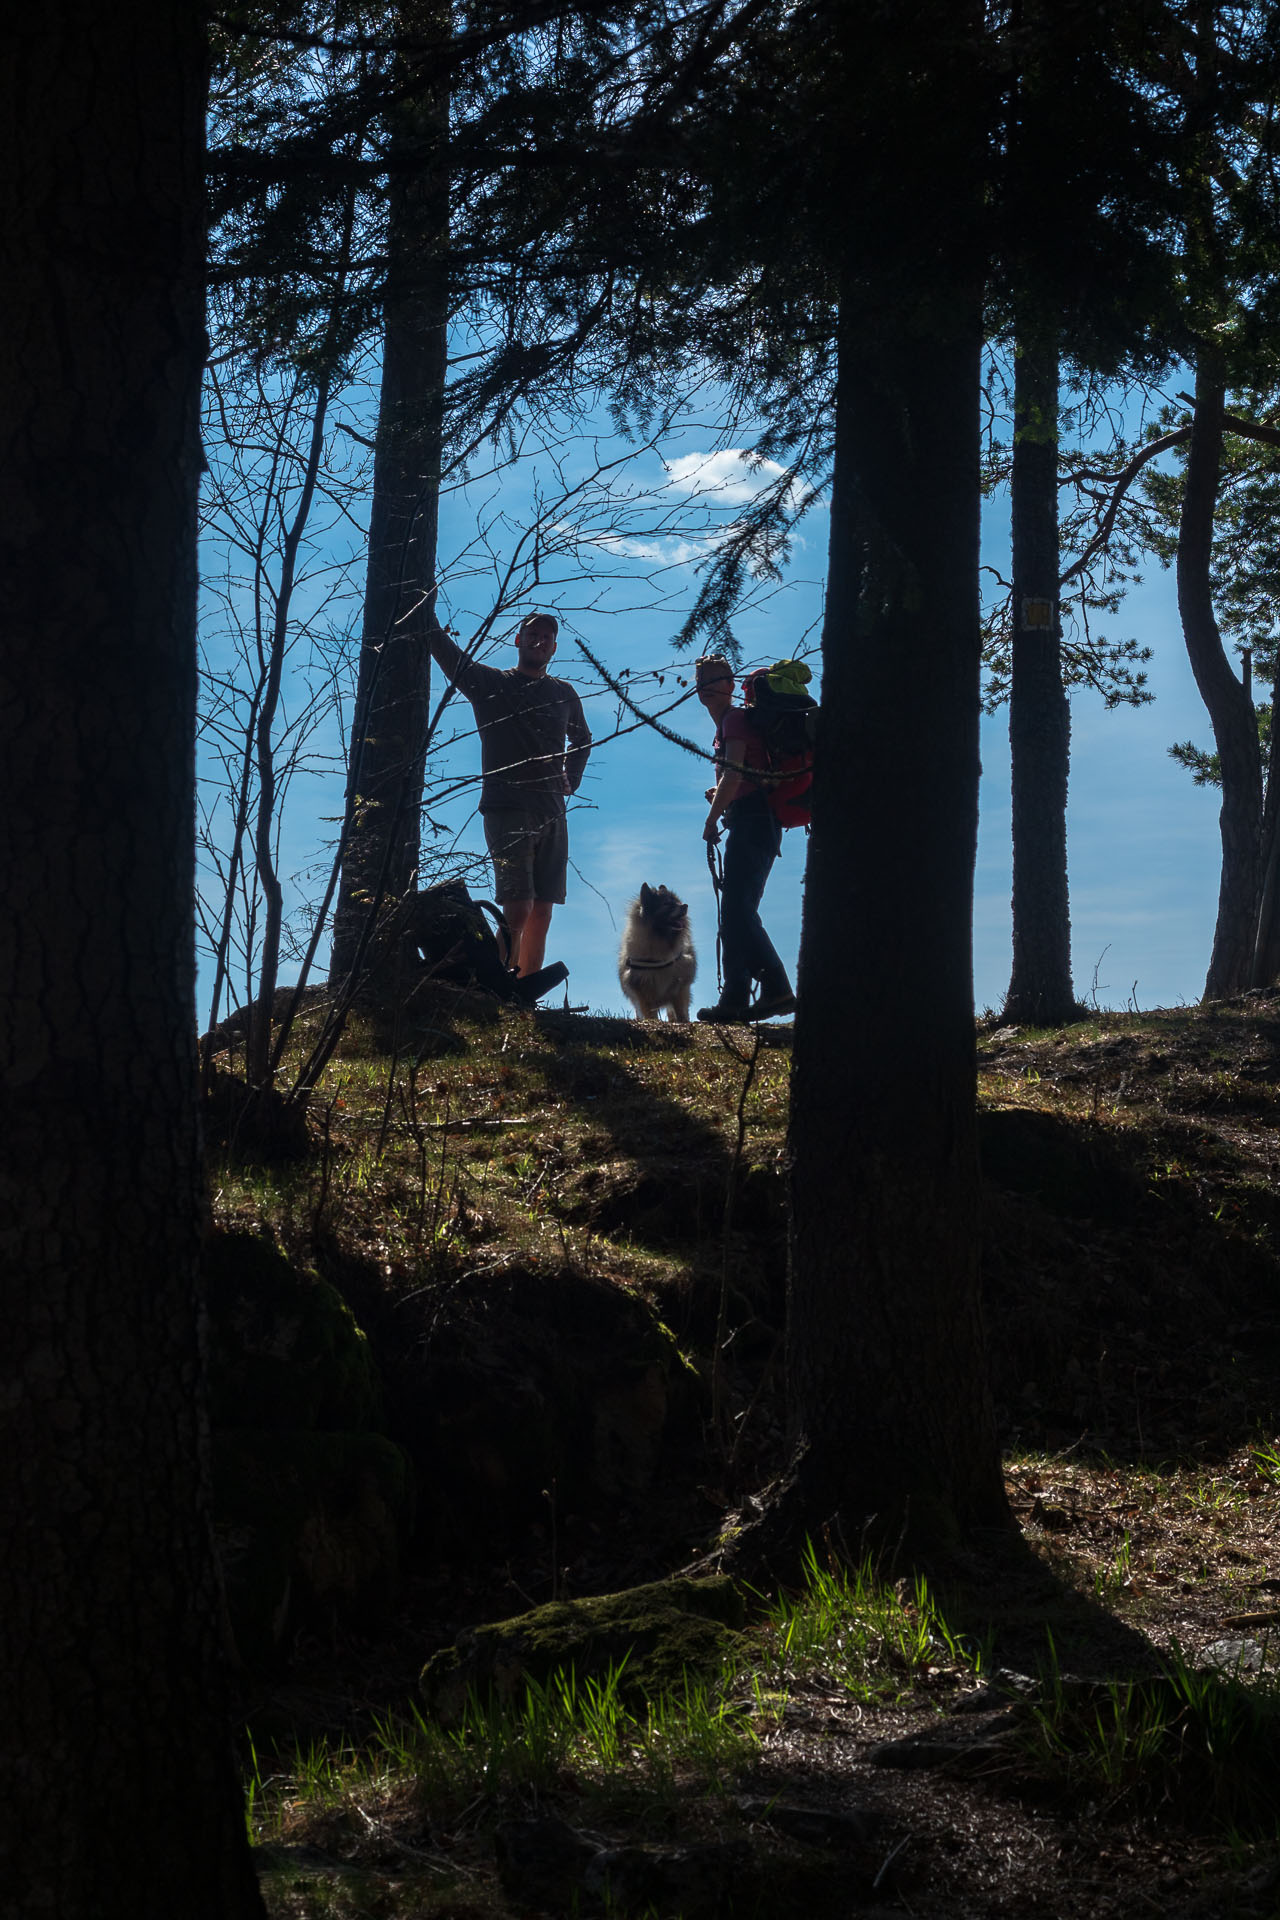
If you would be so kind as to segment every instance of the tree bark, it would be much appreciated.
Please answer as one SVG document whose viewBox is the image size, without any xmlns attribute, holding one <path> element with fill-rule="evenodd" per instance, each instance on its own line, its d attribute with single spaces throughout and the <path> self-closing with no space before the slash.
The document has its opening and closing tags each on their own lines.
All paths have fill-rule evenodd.
<svg viewBox="0 0 1280 1920">
<path fill-rule="evenodd" d="M 1280 675 L 1279 671 L 1273 682 L 1271 709 L 1271 729 L 1267 765 L 1261 839 L 1262 881 L 1251 985 L 1270 986 L 1280 977 Z"/>
<path fill-rule="evenodd" d="M 401 897 L 417 885 L 428 716 L 430 659 L 424 639 L 435 622 L 438 517 L 447 357 L 448 259 L 447 94 L 425 82 L 423 92 L 401 108 L 392 139 L 401 157 L 409 150 L 421 161 L 416 171 L 392 171 L 388 215 L 388 283 L 362 640 L 349 753 L 343 856 L 330 971 L 334 983 L 345 982 L 357 963 L 371 918 L 381 900 Z M 440 31 L 437 8 L 429 16 Z"/>
<path fill-rule="evenodd" d="M 1013 618 L 1010 738 L 1012 755 L 1013 967 L 1004 1010 L 1005 1019 L 1041 1026 L 1064 1024 L 1076 1015 L 1071 969 L 1066 820 L 1071 716 L 1061 671 L 1057 470 L 1059 369 L 1057 347 L 1030 336 L 1018 341 L 1015 376 L 1015 426 L 1012 477 Z"/>
<path fill-rule="evenodd" d="M 1202 350 L 1196 376 L 1195 403 L 1180 524 L 1176 566 L 1177 599 L 1186 648 L 1196 683 L 1209 715 L 1222 772 L 1220 823 L 1222 862 L 1217 920 L 1204 998 L 1217 999 L 1245 989 L 1252 979 L 1261 888 L 1262 771 L 1256 719 L 1251 695 L 1233 669 L 1223 647 L 1213 607 L 1211 584 L 1212 545 L 1224 429 L 1225 379 L 1218 354 L 1207 346 Z"/>
<path fill-rule="evenodd" d="M 33 29 L 9 37 L 0 104 L 5 300 L 0 347 L 0 409 L 10 430 L 0 503 L 0 691 L 6 748 L 0 759 L 0 1074 L 2 1078 L 0 1449 L 0 1690 L 6 1705 L 0 1772 L 0 1884 L 6 1914 L 68 1920 L 262 1920 L 229 1731 L 229 1695 L 220 1660 L 221 1596 L 210 1531 L 198 1278 L 200 1211 L 194 988 L 195 543 L 203 325 L 203 36 L 199 10 L 173 0 L 69 0 Z"/>
<path fill-rule="evenodd" d="M 981 313 L 973 261 L 947 280 L 947 302 L 915 319 L 859 313 L 856 288 L 842 301 L 830 558 L 823 643 L 824 675 L 801 952 L 789 1146 L 792 1208 L 789 1357 L 793 1417 L 812 1501 L 840 1510 L 846 1541 L 945 1551 L 976 1529 L 1010 1527 L 988 1394 L 978 1286 L 979 1211 L 971 931 L 979 766 L 978 425 Z"/>
<path fill-rule="evenodd" d="M 332 380 L 332 369 L 327 365 L 320 375 L 314 397 L 307 457 L 299 505 L 283 542 L 280 576 L 274 595 L 274 612 L 268 632 L 265 671 L 260 688 L 253 744 L 258 782 L 258 799 L 252 839 L 257 877 L 264 903 L 257 992 L 250 1004 L 250 1022 L 246 1038 L 246 1079 L 250 1087 L 264 1093 L 273 1078 L 272 1045 L 272 1012 L 278 980 L 284 920 L 284 892 L 276 859 L 277 809 L 279 788 L 274 731 L 282 690 L 299 550 L 313 501 L 323 450 Z"/>
</svg>

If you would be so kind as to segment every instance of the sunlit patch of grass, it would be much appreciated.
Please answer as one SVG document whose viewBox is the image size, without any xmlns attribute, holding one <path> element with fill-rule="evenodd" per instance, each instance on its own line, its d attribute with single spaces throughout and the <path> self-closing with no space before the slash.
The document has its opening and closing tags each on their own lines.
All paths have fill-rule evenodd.
<svg viewBox="0 0 1280 1920">
<path fill-rule="evenodd" d="M 1120 1545 L 1110 1559 L 1095 1567 L 1093 1582 L 1095 1596 L 1103 1605 L 1111 1605 L 1131 1583 L 1134 1564 L 1132 1542 L 1129 1531 L 1125 1529 Z"/>
<path fill-rule="evenodd" d="M 1274 1497 L 1274 1485 L 1258 1462 L 1270 1443 L 1254 1443 L 1213 1467 L 1173 1464 L 1158 1468 L 1029 1456 L 1007 1463 L 1006 1480 L 1013 1506 L 1039 1552 L 1051 1561 L 1060 1575 L 1103 1604 L 1143 1623 L 1149 1632 L 1156 1632 L 1172 1598 L 1193 1596 L 1198 1612 L 1213 1603 L 1231 1610 L 1241 1606 L 1241 1588 L 1253 1586 L 1274 1561 L 1280 1541 L 1280 1510 Z"/>
<path fill-rule="evenodd" d="M 1187 1488 L 1184 1497 L 1190 1506 L 1210 1515 L 1220 1515 L 1228 1513 L 1240 1506 L 1246 1497 L 1237 1482 L 1227 1479 L 1212 1478 L 1193 1481 Z"/>
<path fill-rule="evenodd" d="M 805 1555 L 805 1589 L 797 1596 L 781 1596 L 769 1610 L 765 1621 L 762 1675 L 769 1685 L 779 1689 L 816 1666 L 861 1701 L 899 1698 L 936 1669 L 980 1671 L 984 1649 L 951 1631 L 922 1575 L 910 1581 L 886 1582 L 878 1576 L 869 1560 L 851 1569 L 836 1561 L 825 1565 L 811 1542 Z"/>
<path fill-rule="evenodd" d="M 542 1683 L 528 1678 L 511 1698 L 471 1693 L 457 1723 L 442 1724 L 416 1704 L 374 1720 L 372 1735 L 358 1748 L 313 1741 L 265 1773 L 253 1751 L 247 1786 L 251 1829 L 259 1843 L 305 1840 L 360 1859 L 371 1834 L 424 1859 L 424 1836 L 447 1837 L 449 1849 L 465 1834 L 481 1835 L 512 1808 L 569 1800 L 626 1816 L 629 1831 L 666 1830 L 679 1809 L 729 1799 L 780 1719 L 790 1690 L 816 1671 L 860 1702 L 894 1700 L 942 1670 L 969 1674 L 982 1668 L 982 1653 L 952 1635 L 923 1580 L 895 1583 L 879 1580 L 869 1565 L 850 1570 L 826 1565 L 810 1550 L 804 1592 L 775 1603 L 749 1633 L 755 1649 L 745 1661 L 740 1650 L 711 1678 L 686 1677 L 683 1687 L 646 1702 L 627 1689 L 626 1662 L 594 1677 L 557 1670 Z"/>
<path fill-rule="evenodd" d="M 733 1145 L 745 1062 L 698 1031 L 675 1030 L 637 1045 L 625 1022 L 612 1031 L 543 1026 L 524 1015 L 502 1013 L 459 1026 L 456 1049 L 417 1055 L 407 1033 L 398 1056 L 374 1050 L 375 1026 L 357 1015 L 310 1099 L 312 1158 L 303 1168 L 256 1179 L 228 1168 L 221 1217 L 260 1220 L 287 1242 L 304 1243 L 319 1220 L 353 1252 L 370 1259 L 394 1282 L 402 1272 L 416 1283 L 476 1246 L 503 1244 L 513 1260 L 559 1258 L 584 1267 L 608 1255 L 593 1227 L 575 1242 L 571 1228 L 591 1212 L 573 1186 L 577 1172 L 599 1160 L 601 1138 L 622 1169 L 645 1164 L 652 1153 L 679 1151 L 692 1165 L 704 1158 L 713 1181 Z M 747 1163 L 775 1161 L 786 1123 L 790 1064 L 788 1048 L 764 1046 L 760 1052 L 746 1109 Z M 624 1257 L 629 1272 L 644 1256 L 638 1249 Z"/>
<path fill-rule="evenodd" d="M 512 1806 L 536 1802 L 558 1792 L 665 1802 L 677 1786 L 724 1794 L 759 1750 L 749 1711 L 725 1682 L 687 1680 L 682 1691 L 635 1706 L 625 1693 L 625 1662 L 599 1677 L 556 1671 L 543 1684 L 529 1678 L 514 1699 L 471 1694 L 459 1722 L 445 1727 L 412 1704 L 405 1713 L 374 1718 L 372 1736 L 361 1749 L 312 1743 L 264 1779 L 255 1754 L 246 1787 L 252 1836 L 261 1843 L 315 1830 L 333 1835 L 335 1815 L 352 1814 L 354 1832 L 371 1829 L 394 1813 L 400 1829 L 426 1827 L 437 1833 L 482 1825 Z"/>
</svg>

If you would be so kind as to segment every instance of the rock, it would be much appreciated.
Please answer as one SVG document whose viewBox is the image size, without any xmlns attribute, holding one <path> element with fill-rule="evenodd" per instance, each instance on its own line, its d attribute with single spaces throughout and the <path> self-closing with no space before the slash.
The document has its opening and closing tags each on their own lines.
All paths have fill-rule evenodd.
<svg viewBox="0 0 1280 1920">
<path fill-rule="evenodd" d="M 255 1846 L 251 1849 L 253 1865 L 259 1877 L 270 1875 L 352 1877 L 356 1871 L 340 1860 L 311 1845 L 301 1844 L 270 1843 Z"/>
<path fill-rule="evenodd" d="M 754 1856 L 746 1841 L 709 1842 L 667 1850 L 632 1845 L 603 1849 L 594 1856 L 583 1877 L 586 1890 L 599 1896 L 609 1914 L 644 1916 L 672 1916 L 672 1920 L 713 1920 L 735 1908 L 734 1892 L 746 1884 Z"/>
<path fill-rule="evenodd" d="M 950 1710 L 953 1715 L 962 1715 L 988 1713 L 1004 1704 L 1005 1696 L 1000 1693 L 994 1685 L 982 1685 L 971 1692 L 963 1695 L 953 1701 Z M 1028 1682 L 1029 1691 L 1032 1685 Z"/>
<path fill-rule="evenodd" d="M 298 1625 L 330 1625 L 346 1611 L 378 1612 L 394 1590 L 412 1509 L 412 1476 L 407 1456 L 382 1433 L 382 1391 L 368 1342 L 339 1292 L 315 1273 L 294 1267 L 266 1233 L 220 1232 L 209 1237 L 204 1260 L 209 1319 L 215 1534 L 222 1560 L 232 1626 L 239 1654 L 250 1665 L 269 1663 Z"/>
<path fill-rule="evenodd" d="M 621 1690 L 631 1702 L 682 1691 L 686 1675 L 716 1674 L 735 1643 L 745 1612 L 741 1595 L 726 1577 L 699 1580 L 677 1578 L 598 1597 L 551 1603 L 509 1620 L 467 1630 L 453 1646 L 433 1656 L 421 1675 L 421 1688 L 434 1711 L 447 1722 L 460 1717 L 470 1692 L 515 1698 L 529 1679 L 543 1684 L 552 1672 L 572 1670 L 579 1681 L 625 1666 Z"/>
<path fill-rule="evenodd" d="M 550 1816 L 503 1821 L 496 1829 L 494 1843 L 499 1880 L 508 1897 L 522 1904 L 530 1903 L 556 1911 L 572 1912 L 587 1868 L 599 1849 L 599 1843 L 574 1829 L 566 1821 Z"/>
<path fill-rule="evenodd" d="M 769 1799 L 741 1797 L 736 1801 L 739 1809 L 749 1820 L 766 1824 L 807 1845 L 853 1852 L 873 1842 L 884 1827 L 884 1814 L 872 1809 L 836 1809 L 806 1806 Z"/>
<path fill-rule="evenodd" d="M 673 1920 L 711 1920 L 732 1909 L 734 1890 L 746 1882 L 752 1863 L 752 1850 L 746 1841 L 710 1842 L 675 1848 L 607 1844 L 557 1818 L 548 1816 L 502 1822 L 495 1836 L 495 1852 L 502 1889 L 513 1902 L 557 1913 L 603 1912 L 617 1916 L 671 1916 Z"/>
<path fill-rule="evenodd" d="M 1223 1638 L 1205 1647 L 1194 1662 L 1198 1670 L 1234 1673 L 1255 1673 L 1261 1671 L 1265 1655 L 1264 1644 L 1254 1639 Z"/>
<path fill-rule="evenodd" d="M 305 986 L 300 994 L 293 986 L 277 988 L 272 998 L 271 1018 L 274 1025 L 292 1013 L 295 1020 L 326 1011 L 332 1000 L 331 991 L 325 983 Z M 232 1011 L 203 1037 L 201 1045 L 215 1055 L 245 1041 L 258 1008 L 245 1006 Z"/>
<path fill-rule="evenodd" d="M 578 1199 L 565 1216 L 607 1234 L 624 1233 L 649 1245 L 668 1248 L 722 1232 L 728 1173 L 717 1161 L 707 1164 L 688 1154 L 673 1153 L 670 1158 L 648 1157 L 642 1167 L 630 1166 L 607 1179 L 589 1174 L 580 1182 Z M 734 1227 L 767 1244 L 768 1250 L 785 1258 L 786 1212 L 785 1180 L 779 1168 L 748 1165 L 739 1168 L 733 1203 Z"/>
<path fill-rule="evenodd" d="M 348 1612 L 363 1618 L 380 1613 L 395 1590 L 411 1503 L 408 1462 L 400 1449 L 382 1435 L 243 1429 L 215 1433 L 213 1447 L 215 1529 L 238 1652 L 251 1666 L 270 1661 L 293 1626 L 327 1624 Z"/>
<path fill-rule="evenodd" d="M 238 1075 L 213 1065 L 208 1077 L 202 1111 L 207 1144 L 223 1148 L 242 1166 L 275 1166 L 304 1158 L 310 1149 L 306 1096 L 288 1100 L 274 1087 L 252 1088 Z"/>
<path fill-rule="evenodd" d="M 210 1334 L 210 1415 L 215 1428 L 297 1428 L 355 1432 L 382 1427 L 381 1389 L 368 1342 L 339 1292 L 312 1271 L 294 1267 L 266 1233 L 214 1232 L 206 1243 L 203 1265 Z"/>
<path fill-rule="evenodd" d="M 1013 1712 L 994 1715 L 950 1732 L 920 1734 L 876 1745 L 868 1749 L 865 1758 L 874 1765 L 901 1769 L 945 1769 L 950 1772 L 966 1774 L 986 1771 L 1006 1762 L 1020 1716 Z"/>
<path fill-rule="evenodd" d="M 663 1480 L 672 1455 L 697 1444 L 702 1384 L 685 1362 L 673 1337 L 646 1300 L 604 1279 L 568 1270 L 515 1270 L 463 1277 L 451 1290 L 443 1313 L 438 1299 L 423 1300 L 424 1327 L 417 1338 L 409 1314 L 400 1314 L 375 1331 L 397 1426 L 418 1467 L 428 1527 L 438 1554 L 454 1559 L 509 1552 L 511 1543 L 554 1519 L 603 1509 L 616 1516 L 619 1503 L 638 1499 Z"/>
<path fill-rule="evenodd" d="M 953 1713 L 970 1713 L 990 1710 L 1005 1705 L 1011 1700 L 1031 1700 L 1039 1697 L 1043 1689 L 1042 1682 L 1030 1675 L 1008 1668 L 996 1669 L 988 1682 L 956 1701 L 952 1709 Z"/>
<path fill-rule="evenodd" d="M 878 1743 L 866 1749 L 865 1758 L 870 1764 L 903 1770 L 930 1769 L 941 1767 L 949 1763 L 961 1749 L 963 1742 L 939 1737 L 913 1736 L 889 1742 Z"/>
<path fill-rule="evenodd" d="M 1095 1220 L 1118 1226 L 1132 1221 L 1146 1190 L 1113 1142 L 1100 1131 L 1054 1114 L 1027 1109 L 986 1109 L 979 1114 L 979 1146 L 984 1179 L 1007 1191 L 1035 1197 L 1046 1210 L 1063 1218 Z"/>
</svg>

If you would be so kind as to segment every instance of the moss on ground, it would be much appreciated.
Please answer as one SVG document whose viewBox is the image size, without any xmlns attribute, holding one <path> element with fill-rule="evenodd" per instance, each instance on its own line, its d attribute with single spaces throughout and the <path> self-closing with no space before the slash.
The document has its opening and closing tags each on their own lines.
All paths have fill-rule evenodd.
<svg viewBox="0 0 1280 1920">
<path fill-rule="evenodd" d="M 623 1668 L 622 1693 L 633 1700 L 680 1694 L 687 1679 L 719 1673 L 737 1641 L 746 1614 L 742 1596 L 728 1578 L 673 1578 L 616 1593 L 548 1604 L 508 1620 L 470 1629 L 451 1647 L 432 1657 L 421 1677 L 422 1690 L 434 1712 L 446 1719 L 457 1718 L 471 1694 L 513 1698 L 529 1679 L 543 1685 L 554 1673 L 573 1671 L 578 1681 Z"/>
</svg>

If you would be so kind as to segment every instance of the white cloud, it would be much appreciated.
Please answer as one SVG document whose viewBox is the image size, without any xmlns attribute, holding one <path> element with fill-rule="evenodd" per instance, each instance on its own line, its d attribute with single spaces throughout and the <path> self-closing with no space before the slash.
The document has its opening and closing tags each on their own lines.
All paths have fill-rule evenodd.
<svg viewBox="0 0 1280 1920">
<path fill-rule="evenodd" d="M 677 536 L 654 539 L 607 534 L 598 537 L 594 543 L 606 550 L 626 557 L 661 565 L 683 566 L 703 560 L 714 541 L 709 537 L 701 543 Z"/>
<path fill-rule="evenodd" d="M 771 460 L 753 461 L 744 449 L 725 449 L 712 452 L 683 455 L 665 463 L 668 475 L 667 488 L 693 496 L 712 494 L 719 501 L 729 504 L 741 504 L 753 500 L 767 484 L 781 476 L 785 470 L 781 464 Z"/>
</svg>

